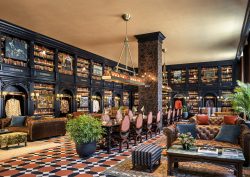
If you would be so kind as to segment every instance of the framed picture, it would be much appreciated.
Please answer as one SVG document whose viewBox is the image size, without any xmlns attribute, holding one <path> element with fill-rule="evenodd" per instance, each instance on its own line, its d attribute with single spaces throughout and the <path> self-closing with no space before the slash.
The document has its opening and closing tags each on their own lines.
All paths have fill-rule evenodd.
<svg viewBox="0 0 250 177">
<path fill-rule="evenodd" d="M 204 76 L 206 79 L 210 79 L 214 77 L 215 77 L 215 71 L 213 70 L 207 70 L 205 71 L 204 72 Z"/>
<path fill-rule="evenodd" d="M 81 97 L 80 100 L 80 107 L 88 107 L 89 105 L 89 104 L 88 101 L 89 103 L 88 99 L 90 98 L 86 97 Z"/>
<path fill-rule="evenodd" d="M 102 66 L 97 65 L 93 65 L 93 74 L 100 76 L 102 76 L 103 72 L 103 70 Z"/>
<path fill-rule="evenodd" d="M 182 76 L 182 71 L 180 70 L 175 71 L 173 72 L 174 80 L 175 83 L 181 82 Z"/>
<path fill-rule="evenodd" d="M 60 59 L 62 63 L 62 68 L 63 70 L 72 71 L 73 69 L 73 57 L 70 55 L 64 53 L 60 53 L 59 56 Z"/>
<path fill-rule="evenodd" d="M 27 57 L 28 47 L 27 42 L 14 38 L 7 37 L 5 40 L 5 57 L 7 58 L 11 58 L 24 61 L 27 61 L 28 55 Z"/>
</svg>

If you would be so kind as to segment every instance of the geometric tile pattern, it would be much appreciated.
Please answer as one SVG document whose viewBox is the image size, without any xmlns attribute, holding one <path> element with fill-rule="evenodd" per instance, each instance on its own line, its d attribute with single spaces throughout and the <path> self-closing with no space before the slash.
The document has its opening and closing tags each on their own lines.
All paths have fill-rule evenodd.
<svg viewBox="0 0 250 177">
<path fill-rule="evenodd" d="M 11 159 L 0 161 L 0 176 L 11 176 L 15 177 L 19 176 L 23 177 L 28 176 L 26 177 L 54 176 L 52 177 L 61 176 L 67 176 L 72 177 L 77 176 L 90 177 L 105 176 L 100 174 L 107 169 L 121 162 L 127 158 L 131 155 L 131 149 L 125 150 L 121 153 L 119 153 L 118 149 L 114 147 L 111 151 L 111 154 L 107 154 L 105 150 L 100 149 L 96 151 L 94 155 L 90 157 L 85 159 L 79 158 L 76 152 L 74 142 L 71 141 L 68 136 L 63 136 L 59 137 L 53 138 L 44 141 L 50 141 L 55 143 L 59 143 L 57 147 L 50 148 L 21 156 L 11 158 Z M 143 143 L 151 143 L 161 137 L 159 135 Z M 129 148 L 134 148 L 132 143 Z"/>
</svg>

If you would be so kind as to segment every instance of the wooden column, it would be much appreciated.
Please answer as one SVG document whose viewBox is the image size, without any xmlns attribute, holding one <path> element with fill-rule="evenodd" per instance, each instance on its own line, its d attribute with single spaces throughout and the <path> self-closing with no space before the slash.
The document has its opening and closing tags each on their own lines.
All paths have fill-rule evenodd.
<svg viewBox="0 0 250 177">
<path fill-rule="evenodd" d="M 139 111 L 143 105 L 145 109 L 145 114 L 148 114 L 148 112 L 152 111 L 154 116 L 155 115 L 156 115 L 158 111 L 162 111 L 162 42 L 165 38 L 165 36 L 160 32 L 153 32 L 155 33 L 151 33 L 139 35 L 134 36 L 137 38 L 138 42 L 138 71 L 140 76 L 144 74 L 145 73 L 147 74 L 146 81 L 146 85 L 144 86 L 140 86 L 139 89 Z M 150 77 L 154 77 L 154 80 L 150 79 Z"/>
<path fill-rule="evenodd" d="M 249 83 L 250 83 L 250 68 L 249 70 L 250 66 L 250 47 L 249 43 L 250 41 L 250 37 L 248 37 L 248 41 L 247 46 L 246 44 L 243 50 L 244 64 L 244 71 L 243 69 L 244 73 L 244 82 Z"/>
</svg>

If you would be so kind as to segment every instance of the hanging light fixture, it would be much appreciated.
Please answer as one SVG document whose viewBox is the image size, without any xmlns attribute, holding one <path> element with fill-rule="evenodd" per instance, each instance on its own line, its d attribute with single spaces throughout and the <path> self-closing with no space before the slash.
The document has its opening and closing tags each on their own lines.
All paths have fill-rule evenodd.
<svg viewBox="0 0 250 177">
<path fill-rule="evenodd" d="M 130 20 L 131 16 L 130 14 L 124 14 L 123 13 L 122 18 L 126 23 L 126 34 L 122 50 L 117 65 L 114 70 L 111 70 L 105 71 L 103 76 L 102 77 L 103 80 L 111 81 L 121 83 L 132 85 L 136 85 L 138 86 L 145 85 L 144 82 L 144 80 L 140 77 L 138 77 L 135 71 L 134 65 L 133 64 L 129 42 L 127 34 L 127 22 Z M 125 68 L 121 66 L 120 62 L 123 57 L 124 57 L 125 61 Z M 128 66 L 128 63 L 129 59 L 132 65 L 132 69 L 131 70 Z M 123 74 L 122 72 L 123 70 Z"/>
<path fill-rule="evenodd" d="M 165 60 L 166 49 L 164 47 L 162 50 L 163 56 L 163 60 L 164 62 L 162 72 L 162 81 L 163 79 L 162 83 L 162 87 L 164 90 L 165 88 L 167 92 L 171 92 L 172 90 L 172 88 L 168 86 L 167 71 Z"/>
</svg>

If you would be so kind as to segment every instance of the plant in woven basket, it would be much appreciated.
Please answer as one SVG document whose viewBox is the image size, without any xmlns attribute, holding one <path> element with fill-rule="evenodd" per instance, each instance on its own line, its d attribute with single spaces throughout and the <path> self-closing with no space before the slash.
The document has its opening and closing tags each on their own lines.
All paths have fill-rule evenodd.
<svg viewBox="0 0 250 177">
<path fill-rule="evenodd" d="M 179 132 L 178 137 L 178 139 L 182 145 L 184 150 L 186 150 L 190 149 L 190 147 L 194 145 L 195 140 L 193 136 L 192 136 L 190 132 L 186 133 L 184 133 L 180 134 Z"/>
</svg>

